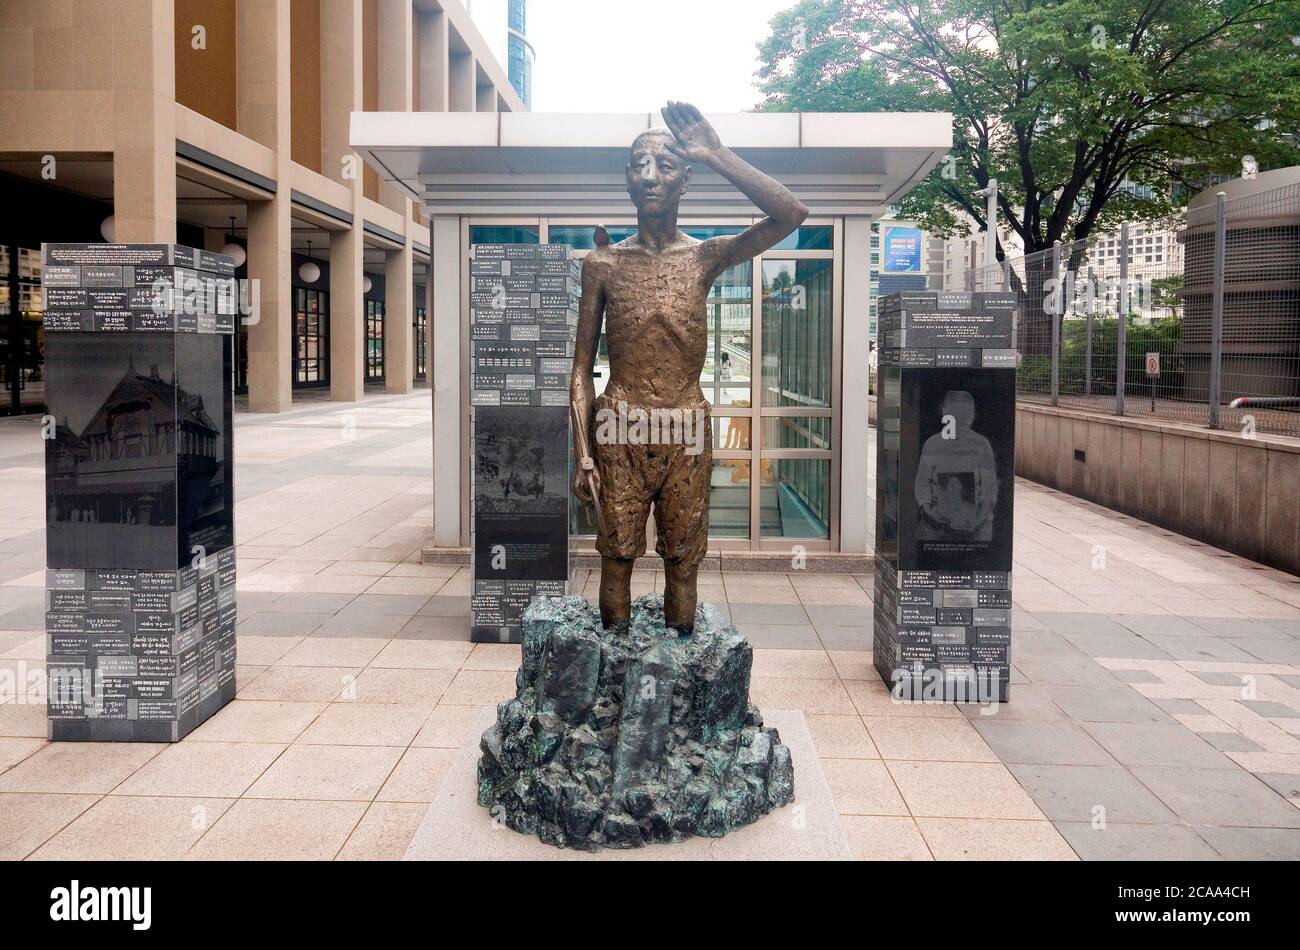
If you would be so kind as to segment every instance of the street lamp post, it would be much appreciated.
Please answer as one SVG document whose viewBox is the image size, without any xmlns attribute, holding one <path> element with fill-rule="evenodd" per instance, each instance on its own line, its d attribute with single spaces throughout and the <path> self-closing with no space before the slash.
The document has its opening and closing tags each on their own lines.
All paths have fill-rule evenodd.
<svg viewBox="0 0 1300 950">
<path fill-rule="evenodd" d="M 999 187 L 997 179 L 990 178 L 986 187 L 975 191 L 974 196 L 986 198 L 985 262 L 985 271 L 987 276 L 996 265 L 996 251 L 997 235 L 996 231 L 997 211 L 997 202 Z M 987 289 L 990 278 L 986 277 L 985 288 Z"/>
</svg>

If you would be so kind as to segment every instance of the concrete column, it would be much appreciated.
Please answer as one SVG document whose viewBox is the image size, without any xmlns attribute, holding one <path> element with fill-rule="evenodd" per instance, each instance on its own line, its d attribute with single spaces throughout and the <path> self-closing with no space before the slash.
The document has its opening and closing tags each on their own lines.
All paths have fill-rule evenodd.
<svg viewBox="0 0 1300 950">
<path fill-rule="evenodd" d="M 457 112 L 471 112 L 476 111 L 477 70 L 474 56 L 470 52 L 452 54 L 449 63 L 450 85 L 450 97 L 449 101 L 450 111 Z"/>
<path fill-rule="evenodd" d="M 322 171 L 326 176 L 360 190 L 361 162 L 349 146 L 350 115 L 354 111 L 362 111 L 363 97 L 362 5 L 360 0 L 321 0 L 322 87 L 321 91 L 322 113 Z"/>
<path fill-rule="evenodd" d="M 173 243 L 176 237 L 175 69 L 173 0 L 123 0 L 115 5 L 112 19 L 113 133 L 114 170 L 113 199 L 117 243 Z"/>
<path fill-rule="evenodd" d="M 365 317 L 363 259 L 364 244 L 361 224 L 359 220 L 350 230 L 330 232 L 330 351 L 331 367 L 330 382 L 331 398 L 336 401 L 356 401 L 364 398 L 365 344 Z"/>
<path fill-rule="evenodd" d="M 363 273 L 362 164 L 349 145 L 350 114 L 363 108 L 363 33 L 361 0 L 321 0 L 322 66 L 322 131 L 323 173 L 351 188 L 354 223 L 349 230 L 330 233 L 330 314 L 331 398 L 338 401 L 356 401 L 364 396 L 365 329 L 364 324 Z"/>
<path fill-rule="evenodd" d="M 840 521 L 840 550 L 847 553 L 863 553 L 866 549 L 868 530 L 868 467 L 869 461 L 867 425 L 868 377 L 865 367 L 869 346 L 869 282 L 866 278 L 870 260 L 871 219 L 867 217 L 846 217 L 843 232 L 843 314 L 840 358 L 842 362 L 840 404 L 841 421 L 839 489 Z"/>
<path fill-rule="evenodd" d="M 414 27 L 412 0 L 379 0 L 377 15 L 378 23 L 378 110 L 389 112 L 411 112 L 413 107 L 413 89 L 412 58 Z M 408 200 L 400 189 L 389 183 L 380 181 L 379 200 L 386 206 L 401 213 L 408 222 L 411 216 Z"/>
<path fill-rule="evenodd" d="M 247 267 L 250 284 L 250 300 L 257 305 L 246 317 L 248 333 L 248 391 L 250 412 L 282 412 L 292 407 L 292 345 L 293 307 L 290 198 L 287 191 L 282 190 L 271 200 L 248 203 Z"/>
<path fill-rule="evenodd" d="M 462 405 L 461 296 L 461 267 L 460 222 L 457 216 L 436 216 L 431 221 L 431 264 L 428 285 L 432 287 L 429 323 L 431 330 L 430 370 L 433 383 L 433 500 L 434 528 L 433 545 L 440 547 L 458 547 L 461 539 L 461 503 L 462 417 L 464 413 Z"/>
<path fill-rule="evenodd" d="M 440 11 L 420 12 L 417 27 L 420 46 L 420 101 L 422 111 L 441 112 L 450 111 L 449 94 L 450 89 L 448 27 L 446 15 Z"/>
<path fill-rule="evenodd" d="M 412 328 L 414 320 L 413 291 L 413 252 L 408 241 L 407 247 L 387 252 L 386 258 L 385 283 L 385 329 L 384 336 L 385 354 L 385 391 L 390 394 L 406 394 L 413 390 L 414 361 Z"/>
<path fill-rule="evenodd" d="M 247 317 L 249 410 L 257 412 L 282 412 L 292 407 L 293 300 L 290 190 L 285 184 L 292 180 L 291 155 L 290 0 L 240 0 L 237 10 L 238 50 L 237 70 L 239 131 L 276 152 L 276 177 L 281 184 L 272 200 L 249 202 L 247 248 L 251 299 L 258 305 Z"/>
</svg>

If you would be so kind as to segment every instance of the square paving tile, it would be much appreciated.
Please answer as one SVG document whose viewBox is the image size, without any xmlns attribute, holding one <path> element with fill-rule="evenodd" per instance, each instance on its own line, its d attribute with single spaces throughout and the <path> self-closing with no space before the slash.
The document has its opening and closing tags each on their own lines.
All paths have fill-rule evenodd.
<svg viewBox="0 0 1300 950">
<path fill-rule="evenodd" d="M 307 745 L 291 745 L 245 794 L 245 798 L 260 798 L 328 801 L 351 801 L 368 802 L 374 799 L 403 753 L 403 748 L 386 746 Z"/>
<path fill-rule="evenodd" d="M 1083 728 L 1122 764 L 1132 767 L 1141 766 L 1164 766 L 1230 770 L 1237 768 L 1233 762 L 1181 724 L 1121 723 L 1084 723 Z"/>
<path fill-rule="evenodd" d="M 1069 686 L 1050 685 L 1043 687 L 1045 694 L 1072 719 L 1078 722 L 1141 722 L 1168 723 L 1172 721 L 1168 715 L 1150 701 L 1128 686 L 1110 687 Z"/>
<path fill-rule="evenodd" d="M 396 861 L 403 857 L 427 809 L 427 804 L 402 802 L 375 802 L 370 806 L 338 855 L 338 860 L 371 860 Z"/>
<path fill-rule="evenodd" d="M 388 639 L 361 637 L 313 637 L 302 640 L 281 658 L 276 665 L 303 667 L 336 667 L 359 668 L 366 666 L 380 654 L 388 644 Z"/>
<path fill-rule="evenodd" d="M 876 759 L 880 757 L 861 718 L 855 715 L 809 715 L 805 718 L 818 755 L 824 760 L 830 758 L 853 758 Z"/>
<path fill-rule="evenodd" d="M 281 744 L 242 742 L 181 742 L 166 747 L 114 790 L 113 794 L 144 796 L 182 796 L 233 799 L 242 795 L 287 747 Z"/>
<path fill-rule="evenodd" d="M 432 596 L 416 613 L 420 615 L 441 616 L 461 616 L 468 617 L 470 612 L 469 607 L 470 598 L 466 596 L 448 596 L 440 594 Z"/>
<path fill-rule="evenodd" d="M 893 760 L 934 760 L 954 762 L 998 762 L 997 756 L 966 718 L 893 717 L 865 717 L 864 722 L 881 758 Z"/>
<path fill-rule="evenodd" d="M 187 737 L 185 742 L 251 742 L 287 744 L 293 742 L 321 712 L 326 705 L 319 702 L 253 701 L 237 699 L 229 703 Z"/>
<path fill-rule="evenodd" d="M 821 653 L 823 649 L 821 640 L 811 625 L 787 624 L 769 624 L 747 623 L 738 628 L 756 649 L 773 650 L 777 651 L 788 650 L 817 651 Z"/>
<path fill-rule="evenodd" d="M 1199 827 L 1195 829 L 1224 859 L 1238 861 L 1260 860 L 1275 861 L 1300 861 L 1300 832 L 1286 828 Z"/>
<path fill-rule="evenodd" d="M 1148 635 L 1147 639 L 1170 656 L 1179 661 L 1206 661 L 1256 663 L 1258 659 L 1225 639 L 1212 636 L 1182 636 Z"/>
<path fill-rule="evenodd" d="M 1160 615 L 1117 615 L 1113 619 L 1135 633 L 1145 637 L 1153 635 L 1184 636 L 1206 636 L 1206 631 L 1191 620 L 1176 616 Z"/>
<path fill-rule="evenodd" d="M 278 665 L 267 669 L 239 691 L 240 698 L 247 700 L 269 700 L 327 702 L 335 698 L 351 683 L 355 680 L 360 670 L 356 668 L 340 667 L 301 667 Z"/>
<path fill-rule="evenodd" d="M 1013 720 L 991 717 L 972 721 L 973 725 L 988 744 L 1004 762 L 1040 765 L 1115 765 L 1115 759 L 1081 727 L 1075 723 L 1061 720 L 1052 721 Z"/>
<path fill-rule="evenodd" d="M 819 603 L 810 596 L 805 599 L 804 608 L 813 624 L 818 627 L 853 627 L 868 633 L 871 629 L 872 621 L 872 609 L 869 604 L 861 605 L 852 605 Z"/>
<path fill-rule="evenodd" d="M 1151 825 L 1108 822 L 1100 828 L 1089 822 L 1057 821 L 1055 826 L 1064 838 L 1084 860 L 1131 861 L 1191 861 L 1218 860 L 1219 856 L 1193 829 L 1180 825 Z"/>
<path fill-rule="evenodd" d="M 469 639 L 470 625 L 469 616 L 447 616 L 418 614 L 405 622 L 394 635 L 394 639 L 440 640 L 465 641 Z"/>
<path fill-rule="evenodd" d="M 823 647 L 829 651 L 870 651 L 872 644 L 872 635 L 870 629 L 856 626 L 840 626 L 814 625 L 816 631 Z"/>
<path fill-rule="evenodd" d="M 433 800 L 456 755 L 455 750 L 435 747 L 408 748 L 377 796 L 379 801 L 419 803 Z"/>
<path fill-rule="evenodd" d="M 1251 827 L 1300 828 L 1300 810 L 1258 778 L 1238 768 L 1233 771 L 1213 769 L 1158 767 L 1134 767 L 1133 773 L 1141 781 L 1183 820 L 1194 825 Z"/>
<path fill-rule="evenodd" d="M 183 797 L 140 797 L 110 796 L 101 799 L 32 854 L 31 860 L 107 861 L 178 860 L 233 803 L 230 799 Z"/>
<path fill-rule="evenodd" d="M 968 819 L 917 817 L 916 822 L 927 844 L 937 860 L 1020 861 L 1077 860 L 1077 855 L 1050 822 L 1043 820 L 972 820 Z"/>
<path fill-rule="evenodd" d="M 0 738 L 0 774 L 41 749 L 48 743 L 45 739 L 32 737 L 26 738 Z"/>
<path fill-rule="evenodd" d="M 1081 654 L 1074 656 L 1050 656 L 1018 655 L 1013 645 L 1013 658 L 1016 665 L 1034 685 L 1115 686 L 1120 682 L 1104 668 L 1092 659 Z"/>
<path fill-rule="evenodd" d="M 887 766 L 912 815 L 918 818 L 929 817 L 993 819 L 999 818 L 1037 820 L 1045 817 L 1004 764 L 993 763 L 886 761 Z"/>
<path fill-rule="evenodd" d="M 1008 767 L 1046 816 L 1054 821 L 1085 822 L 1101 821 L 1105 823 L 1174 824 L 1180 821 L 1166 806 L 1127 770 L 1119 766 L 1047 765 L 1012 764 Z"/>
<path fill-rule="evenodd" d="M 358 596 L 339 612 L 342 615 L 386 615 L 410 617 L 415 616 L 428 602 L 430 595 L 414 594 L 388 594 L 367 592 Z"/>
<path fill-rule="evenodd" d="M 459 670 L 472 651 L 474 645 L 466 641 L 431 641 L 402 639 L 392 641 L 373 659 L 372 666 L 384 668 Z"/>
<path fill-rule="evenodd" d="M 344 702 L 338 702 L 328 706 L 297 740 L 299 744 L 334 746 L 395 746 L 404 748 L 409 745 L 431 712 L 432 705 L 410 705 Z"/>
<path fill-rule="evenodd" d="M 164 746 L 160 744 L 124 743 L 56 742 L 48 744 L 0 776 L 0 792 L 43 792 L 101 794 L 109 792 L 147 762 L 162 751 Z"/>
<path fill-rule="evenodd" d="M 1079 633 L 1065 634 L 1064 637 L 1082 653 L 1091 658 L 1133 658 L 1169 660 L 1170 656 L 1154 644 L 1135 633 L 1123 631 L 1116 633 Z"/>
<path fill-rule="evenodd" d="M 506 671 L 484 670 L 462 670 L 457 673 L 440 701 L 440 705 L 470 705 L 474 706 L 491 705 L 506 701 L 514 697 L 516 692 L 515 673 Z"/>
<path fill-rule="evenodd" d="M 1043 688 L 1027 683 L 1016 684 L 1009 702 L 982 704 L 959 704 L 957 709 L 969 719 L 1005 721 L 1017 720 L 1050 721 L 1064 719 L 1064 713 L 1047 696 Z"/>
<path fill-rule="evenodd" d="M 237 657 L 240 664 L 259 666 L 269 666 L 280 660 L 302 640 L 298 637 L 273 637 L 244 635 L 237 629 Z"/>
<path fill-rule="evenodd" d="M 449 670 L 404 669 L 371 667 L 359 674 L 350 689 L 346 689 L 340 697 L 342 701 L 357 703 L 388 703 L 421 705 L 431 709 L 444 694 L 455 674 Z"/>
<path fill-rule="evenodd" d="M 500 644 L 480 643 L 475 644 L 468 658 L 464 662 L 461 668 L 506 671 L 515 671 L 520 667 L 522 660 L 522 646 L 514 644 Z"/>
<path fill-rule="evenodd" d="M 933 856 L 914 820 L 910 817 L 892 816 L 841 815 L 840 820 L 855 859 L 869 861 L 933 861 Z"/>
<path fill-rule="evenodd" d="M 359 802 L 254 800 L 245 798 L 238 801 L 220 818 L 194 846 L 186 856 L 191 859 L 246 861 L 282 860 L 330 860 L 339 852 L 367 809 L 366 803 Z"/>
<path fill-rule="evenodd" d="M 475 705 L 439 705 L 433 711 L 412 744 L 416 747 L 460 748 L 466 741 L 472 731 L 482 709 L 488 709 L 495 713 L 494 707 Z"/>
<path fill-rule="evenodd" d="M 25 857 L 100 799 L 97 794 L 41 793 L 12 793 L 0 792 L 0 860 L 18 860 Z"/>
<path fill-rule="evenodd" d="M 310 635 L 328 621 L 332 615 L 325 613 L 281 613 L 266 611 L 261 611 L 239 620 L 238 631 L 241 636 L 284 636 L 301 637 Z"/>
<path fill-rule="evenodd" d="M 752 675 L 805 679 L 810 678 L 835 678 L 838 674 L 827 653 L 818 647 L 814 649 L 769 649 L 755 648 L 753 658 Z"/>
<path fill-rule="evenodd" d="M 743 633 L 749 624 L 764 625 L 795 625 L 806 627 L 810 625 L 810 619 L 804 608 L 798 604 L 756 604 L 731 601 L 729 607 L 732 623 Z"/>
<path fill-rule="evenodd" d="M 391 639 L 405 627 L 414 615 L 373 613 L 345 611 L 332 616 L 314 632 L 314 637 L 335 637 L 381 639 Z"/>
<path fill-rule="evenodd" d="M 805 714 L 850 715 L 856 713 L 853 704 L 839 678 L 802 678 L 796 679 L 777 677 L 753 676 L 751 680 L 751 700 L 761 711 L 769 709 L 798 710 Z"/>
<path fill-rule="evenodd" d="M 879 679 L 845 681 L 843 687 L 848 693 L 854 708 L 861 716 L 892 716 L 948 718 L 964 717 L 957 704 L 946 702 L 908 701 L 896 701 L 888 688 Z"/>
</svg>

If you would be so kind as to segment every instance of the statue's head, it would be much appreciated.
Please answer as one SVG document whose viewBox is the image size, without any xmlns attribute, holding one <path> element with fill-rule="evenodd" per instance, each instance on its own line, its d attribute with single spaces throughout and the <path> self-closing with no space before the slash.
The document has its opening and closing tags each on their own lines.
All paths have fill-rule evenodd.
<svg viewBox="0 0 1300 950">
<path fill-rule="evenodd" d="M 675 214 L 680 200 L 691 180 L 692 171 L 689 165 L 669 147 L 675 142 L 673 134 L 665 129 L 655 129 L 639 134 L 632 144 L 626 174 L 628 193 L 639 212 L 651 215 Z"/>
</svg>

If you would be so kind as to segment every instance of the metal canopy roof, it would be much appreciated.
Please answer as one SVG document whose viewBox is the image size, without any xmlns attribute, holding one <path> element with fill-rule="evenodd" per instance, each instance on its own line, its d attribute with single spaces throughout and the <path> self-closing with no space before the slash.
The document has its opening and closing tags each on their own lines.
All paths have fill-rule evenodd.
<svg viewBox="0 0 1300 950">
<path fill-rule="evenodd" d="M 386 180 L 395 183 L 433 215 L 627 216 L 633 213 L 623 182 L 628 147 L 638 133 L 664 124 L 658 114 L 412 113 L 354 112 L 351 116 L 351 145 Z M 746 113 L 708 115 L 724 142 L 745 159 L 790 187 L 815 215 L 879 215 L 917 184 L 952 146 L 952 118 L 948 113 Z M 696 168 L 694 181 L 681 207 L 684 215 L 755 215 L 755 206 L 716 173 Z"/>
</svg>

